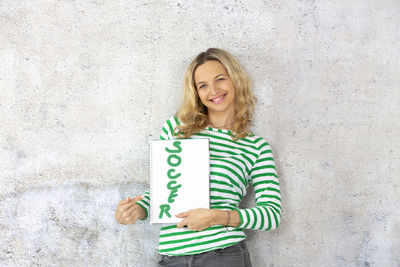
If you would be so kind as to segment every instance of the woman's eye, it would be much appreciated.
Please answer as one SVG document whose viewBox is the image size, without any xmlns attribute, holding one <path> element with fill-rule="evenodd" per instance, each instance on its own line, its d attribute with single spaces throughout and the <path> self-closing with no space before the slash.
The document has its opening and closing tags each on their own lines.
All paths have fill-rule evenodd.
<svg viewBox="0 0 400 267">
<path fill-rule="evenodd" d="M 203 88 L 207 85 L 204 84 L 201 84 L 198 88 L 199 89 Z"/>
<path fill-rule="evenodd" d="M 221 81 L 225 80 L 225 78 L 220 78 L 216 81 Z"/>
</svg>

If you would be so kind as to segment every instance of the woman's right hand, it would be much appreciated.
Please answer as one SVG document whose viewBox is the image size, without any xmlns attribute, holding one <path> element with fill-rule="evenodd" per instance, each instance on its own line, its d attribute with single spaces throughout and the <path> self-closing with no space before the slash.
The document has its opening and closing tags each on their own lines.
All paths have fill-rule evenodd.
<svg viewBox="0 0 400 267">
<path fill-rule="evenodd" d="M 118 223 L 126 225 L 127 224 L 133 224 L 139 219 L 144 219 L 146 215 L 145 210 L 139 205 L 135 203 L 145 197 L 141 195 L 132 199 L 130 198 L 125 199 L 120 201 L 116 207 L 115 218 Z"/>
</svg>

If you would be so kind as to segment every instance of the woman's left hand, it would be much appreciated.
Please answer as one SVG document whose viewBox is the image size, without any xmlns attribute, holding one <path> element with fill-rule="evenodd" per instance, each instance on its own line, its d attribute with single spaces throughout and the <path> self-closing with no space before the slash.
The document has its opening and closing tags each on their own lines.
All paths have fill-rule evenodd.
<svg viewBox="0 0 400 267">
<path fill-rule="evenodd" d="M 199 208 L 197 209 L 193 209 L 186 212 L 183 212 L 176 215 L 176 217 L 180 218 L 184 218 L 182 221 L 177 224 L 177 228 L 182 228 L 186 225 L 190 230 L 197 231 L 201 231 L 205 229 L 206 229 L 212 225 L 213 215 L 213 211 L 210 209 Z"/>
</svg>

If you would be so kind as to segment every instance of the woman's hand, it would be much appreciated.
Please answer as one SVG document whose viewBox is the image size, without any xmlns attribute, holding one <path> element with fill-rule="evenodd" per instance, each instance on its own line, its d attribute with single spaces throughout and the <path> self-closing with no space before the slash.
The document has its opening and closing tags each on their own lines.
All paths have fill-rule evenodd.
<svg viewBox="0 0 400 267">
<path fill-rule="evenodd" d="M 125 199 L 120 201 L 116 207 L 115 218 L 118 223 L 126 225 L 127 224 L 133 224 L 139 219 L 144 219 L 146 215 L 145 211 L 140 205 L 136 204 L 136 200 L 137 202 L 145 197 L 141 195 L 132 199 L 130 198 Z"/>
<path fill-rule="evenodd" d="M 194 209 L 175 215 L 179 218 L 185 218 L 177 224 L 177 228 L 181 228 L 185 226 L 194 231 L 201 231 L 208 228 L 213 225 L 220 225 L 237 227 L 241 224 L 241 220 L 238 211 L 232 211 L 216 209 L 209 209 L 200 208 Z"/>
<path fill-rule="evenodd" d="M 182 221 L 177 224 L 177 228 L 182 228 L 186 225 L 190 230 L 197 231 L 201 231 L 213 225 L 214 213 L 214 211 L 210 209 L 199 208 L 197 209 L 193 209 L 186 212 L 179 213 L 179 214 L 175 216 L 179 218 L 184 218 Z"/>
</svg>

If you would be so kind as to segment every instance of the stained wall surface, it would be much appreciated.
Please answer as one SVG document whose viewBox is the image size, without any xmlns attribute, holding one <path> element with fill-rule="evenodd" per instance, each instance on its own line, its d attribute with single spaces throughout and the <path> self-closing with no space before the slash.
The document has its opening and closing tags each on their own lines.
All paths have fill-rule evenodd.
<svg viewBox="0 0 400 267">
<path fill-rule="evenodd" d="M 400 266 L 400 1 L 371 1 L 155 1 L 116 0 L 112 1 L 0 0 L 0 266 L 155 266 L 158 227 L 143 221 L 131 226 L 120 226 L 114 219 L 115 206 L 120 199 L 139 194 L 148 188 L 148 139 L 157 138 L 163 122 L 175 112 L 181 100 L 184 71 L 195 55 L 209 47 L 223 48 L 237 57 L 249 74 L 254 92 L 258 100 L 253 131 L 268 140 L 274 152 L 281 183 L 283 214 L 280 227 L 274 232 L 247 231 L 253 266 Z M 254 194 L 249 194 L 243 206 L 252 206 Z"/>
</svg>

